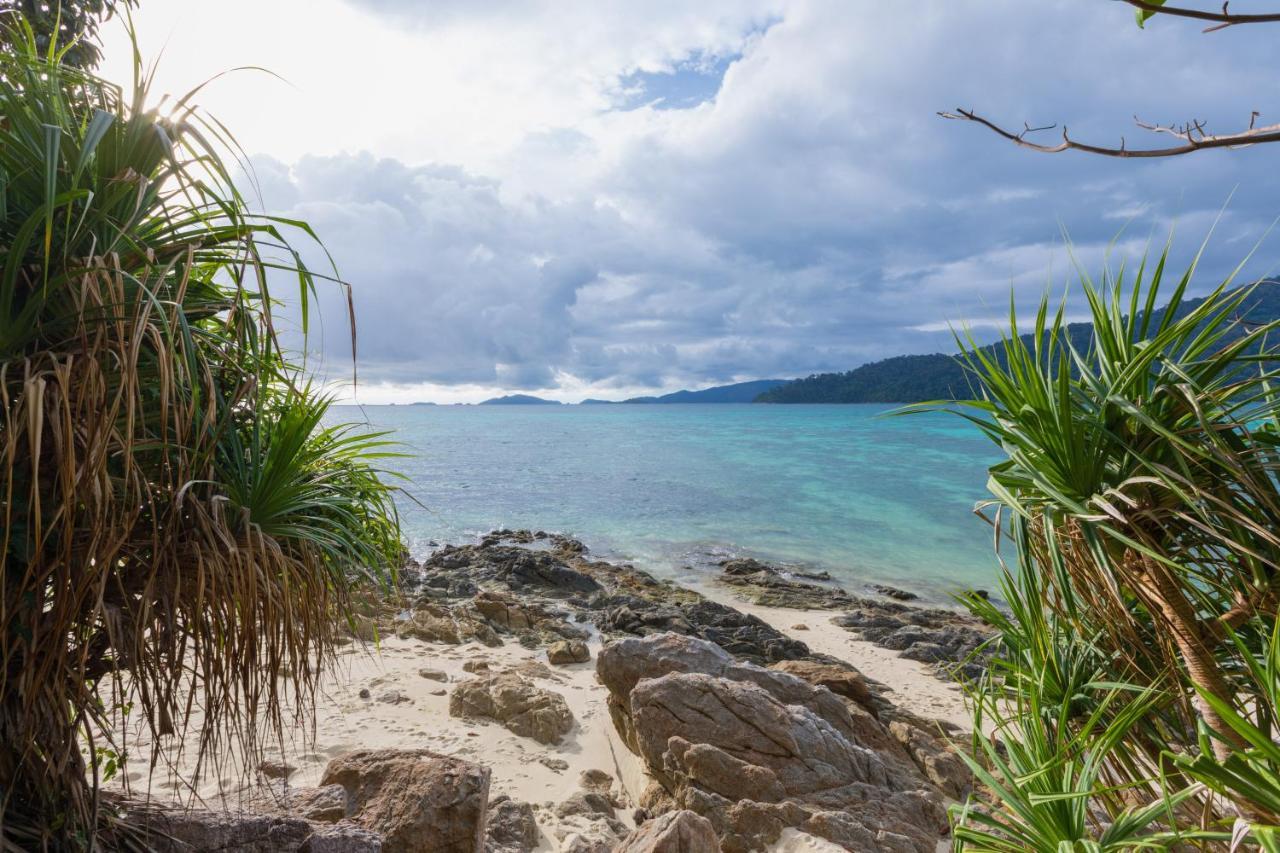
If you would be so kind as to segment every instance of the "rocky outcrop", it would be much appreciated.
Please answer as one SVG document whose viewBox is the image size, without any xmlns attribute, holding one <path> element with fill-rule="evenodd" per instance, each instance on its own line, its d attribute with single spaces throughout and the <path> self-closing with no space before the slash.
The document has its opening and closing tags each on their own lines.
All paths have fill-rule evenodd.
<svg viewBox="0 0 1280 853">
<path fill-rule="evenodd" d="M 606 646 L 597 657 L 597 672 L 610 692 L 609 709 L 626 744 L 641 757 L 661 788 L 647 792 L 643 805 L 655 812 L 686 808 L 709 820 L 726 852 L 758 849 L 776 841 L 784 827 L 795 827 L 853 849 L 932 851 L 947 826 L 942 795 L 924 779 L 891 735 L 879 728 L 882 752 L 864 742 L 863 727 L 880 724 L 868 716 L 856 721 L 844 699 L 791 674 L 739 662 L 713 643 L 663 634 L 641 640 L 623 640 Z"/>
<path fill-rule="evenodd" d="M 817 609 L 826 610 L 843 609 L 855 603 L 855 599 L 835 585 L 816 583 L 811 581 L 831 581 L 830 574 L 781 569 L 750 558 L 739 558 L 720 562 L 721 574 L 718 579 L 722 584 L 729 586 L 749 600 L 761 605 L 801 609 Z"/>
<path fill-rule="evenodd" d="M 321 786 L 341 785 L 346 795 L 346 821 L 380 834 L 385 853 L 416 853 L 425 849 L 442 853 L 478 853 L 482 850 L 491 771 L 481 766 L 424 750 L 361 750 L 331 760 L 321 780 Z"/>
<path fill-rule="evenodd" d="M 537 848 L 540 835 L 533 808 L 530 804 L 514 800 L 502 794 L 490 803 L 485 832 L 485 853 L 530 853 Z"/>
<path fill-rule="evenodd" d="M 582 640 L 575 639 L 557 641 L 548 646 L 547 651 L 548 660 L 551 664 L 562 665 L 586 662 L 590 660 L 590 652 L 586 643 Z"/>
<path fill-rule="evenodd" d="M 993 633 L 989 626 L 968 614 L 949 609 L 916 607 L 893 602 L 861 599 L 848 612 L 831 620 L 837 625 L 852 631 L 867 641 L 898 652 L 905 658 L 936 665 L 941 674 L 977 678 L 985 669 L 985 655 L 978 649 Z"/>
<path fill-rule="evenodd" d="M 680 810 L 666 813 L 648 821 L 628 836 L 614 853 L 720 853 L 721 848 L 713 826 L 709 821 L 692 811 Z"/>
<path fill-rule="evenodd" d="M 378 853 L 383 850 L 381 837 L 376 833 L 351 824 L 331 825 L 309 821 L 298 817 L 268 814 L 158 808 L 150 804 L 137 804 L 123 801 L 118 803 L 123 820 L 133 831 L 146 833 L 146 848 L 157 853 L 196 853 L 200 851 L 218 851 L 222 853 Z"/>
<path fill-rule="evenodd" d="M 452 716 L 494 719 L 518 736 L 529 737 L 543 744 L 559 744 L 574 725 L 574 718 L 564 698 L 557 693 L 537 686 L 519 672 L 506 670 L 497 673 L 484 675 L 456 686 L 450 696 L 449 710 Z"/>
</svg>

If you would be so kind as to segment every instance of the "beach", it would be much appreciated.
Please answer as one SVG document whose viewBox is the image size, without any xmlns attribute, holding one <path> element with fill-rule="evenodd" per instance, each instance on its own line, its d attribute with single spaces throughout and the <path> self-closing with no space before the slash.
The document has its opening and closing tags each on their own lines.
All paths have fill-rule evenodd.
<svg viewBox="0 0 1280 853">
<path fill-rule="evenodd" d="M 165 766 L 189 776 L 193 754 L 190 743 L 164 743 L 161 764 L 150 780 L 150 797 L 158 803 L 174 799 L 211 812 L 247 811 L 306 816 L 297 793 L 319 790 L 331 761 L 362 750 L 425 750 L 488 768 L 490 802 L 513 801 L 536 823 L 536 851 L 610 851 L 660 807 L 654 801 L 668 795 L 636 747 L 636 734 L 618 721 L 601 659 L 602 649 L 627 637 L 692 642 L 667 630 L 719 638 L 747 680 L 781 669 L 816 679 L 812 690 L 853 713 L 840 719 L 871 741 L 860 745 L 920 772 L 919 782 L 942 805 L 962 792 L 953 779 L 929 779 L 929 764 L 917 754 L 923 737 L 939 755 L 949 749 L 947 737 L 961 738 L 967 719 L 962 692 L 939 664 L 908 659 L 836 623 L 852 599 L 832 584 L 791 578 L 764 564 L 727 561 L 723 583 L 711 577 L 687 585 L 656 579 L 634 566 L 591 559 L 586 546 L 570 538 L 530 531 L 498 531 L 474 543 L 442 548 L 405 568 L 405 602 L 368 608 L 369 620 L 358 625 L 323 679 L 311 726 L 292 728 L 256 768 L 229 754 L 192 789 L 171 781 Z M 520 702 L 551 700 L 569 722 L 546 729 L 501 719 L 503 711 L 460 709 L 459 695 L 505 679 L 525 693 Z M 792 851 L 857 849 L 806 830 L 804 822 L 777 826 L 761 849 Z M 125 780 L 133 797 L 144 796 L 149 786 L 144 762 L 134 762 Z M 826 687 L 836 669 L 868 694 L 836 696 Z M 151 745 L 134 727 L 130 754 L 145 755 Z M 885 599 L 873 606 L 909 615 L 915 608 Z M 812 607 L 815 598 L 835 598 L 834 607 Z M 635 618 L 649 621 L 653 630 L 636 629 Z M 575 661 L 556 656 L 572 645 Z M 594 790 L 606 796 L 581 807 Z M 587 597 L 586 583 L 601 586 Z M 794 606 L 768 604 L 780 597 Z"/>
</svg>

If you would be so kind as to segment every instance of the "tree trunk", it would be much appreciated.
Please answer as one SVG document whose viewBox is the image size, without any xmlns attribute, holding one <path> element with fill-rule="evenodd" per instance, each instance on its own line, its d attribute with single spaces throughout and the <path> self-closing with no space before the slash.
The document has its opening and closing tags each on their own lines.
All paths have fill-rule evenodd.
<svg viewBox="0 0 1280 853">
<path fill-rule="evenodd" d="M 1235 693 L 1223 674 L 1202 621 L 1165 566 L 1143 556 L 1139 577 L 1140 591 L 1161 617 L 1177 648 L 1191 680 L 1201 691 L 1230 704 Z M 1208 728 L 1217 736 L 1213 740 L 1214 755 L 1221 762 L 1233 753 L 1249 746 L 1198 692 L 1193 698 L 1193 704 Z"/>
</svg>

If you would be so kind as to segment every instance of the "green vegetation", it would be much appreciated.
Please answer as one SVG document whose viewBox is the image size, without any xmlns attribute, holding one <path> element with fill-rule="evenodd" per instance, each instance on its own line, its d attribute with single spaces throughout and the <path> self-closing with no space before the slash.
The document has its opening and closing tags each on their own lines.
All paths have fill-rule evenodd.
<svg viewBox="0 0 1280 853">
<path fill-rule="evenodd" d="M 142 76 L 126 91 L 78 69 L 19 19 L 0 54 L 0 421 L 0 581 L 0 846 L 7 850 L 120 848 L 130 841 L 98 799 L 99 782 L 133 759 L 111 735 L 126 717 L 159 739 L 184 733 L 198 708 L 198 738 L 191 742 L 211 770 L 230 741 L 250 757 L 313 707 L 318 665 L 329 660 L 359 572 L 386 579 L 400 552 L 392 498 L 376 467 L 386 445 L 379 436 L 321 424 L 329 402 L 313 390 L 275 341 L 269 283 L 292 282 L 305 309 L 321 277 L 306 268 L 286 234 L 311 234 L 304 224 L 250 214 L 219 152 L 236 148 L 221 126 L 179 101 L 157 113 Z"/>
<path fill-rule="evenodd" d="M 995 797 L 973 800 L 953 812 L 957 851 L 1087 850 L 1225 848 L 1234 833 L 1268 850 L 1280 850 L 1280 748 L 1274 742 L 1280 694 L 1280 398 L 1274 393 L 1277 321 L 1254 326 L 1238 319 L 1263 291 L 1222 283 L 1204 300 L 1182 301 L 1195 267 L 1176 279 L 1167 312 L 1153 311 L 1168 276 L 1165 253 L 1130 276 L 1123 269 L 1095 284 L 1082 274 L 1094 331 L 1081 349 L 1057 313 L 1042 302 L 1031 335 L 1020 335 L 1011 309 L 1011 334 L 993 348 L 969 346 L 962 360 L 981 394 L 957 407 L 940 404 L 916 408 L 955 410 L 976 424 L 1008 457 L 989 471 L 996 523 L 1016 558 L 1002 580 L 1008 613 L 977 597 L 966 604 L 997 627 L 994 664 L 981 682 L 971 685 L 975 730 L 972 766 Z"/>
</svg>

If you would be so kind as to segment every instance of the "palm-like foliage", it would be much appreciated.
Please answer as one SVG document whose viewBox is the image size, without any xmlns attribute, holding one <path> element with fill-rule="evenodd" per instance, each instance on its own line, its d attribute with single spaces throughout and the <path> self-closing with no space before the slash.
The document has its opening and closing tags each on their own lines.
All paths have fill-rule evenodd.
<svg viewBox="0 0 1280 853">
<path fill-rule="evenodd" d="M 296 278 L 304 306 L 316 280 L 283 235 L 305 225 L 250 215 L 218 153 L 230 141 L 222 129 L 178 102 L 165 117 L 150 107 L 145 78 L 127 92 L 39 52 L 31 31 L 17 31 L 0 57 L 0 428 L 0 787 L 0 839 L 17 849 L 87 843 L 103 826 L 96 796 L 100 759 L 119 710 L 130 706 L 156 736 L 180 734 L 195 707 L 202 713 L 201 753 L 232 737 L 252 756 L 266 733 L 281 731 L 283 707 L 310 708 L 317 661 L 329 654 L 355 570 L 384 571 L 398 555 L 398 534 L 388 489 L 378 477 L 379 437 L 319 425 L 327 404 L 302 383 L 274 340 L 267 283 L 282 271 Z"/>
<path fill-rule="evenodd" d="M 1275 353 L 1266 345 L 1275 324 L 1252 327 L 1239 321 L 1254 290 L 1224 282 L 1199 304 L 1182 305 L 1195 265 L 1178 277 L 1159 323 L 1151 320 L 1166 277 L 1167 251 L 1127 280 L 1124 268 L 1096 284 L 1082 274 L 1081 288 L 1091 310 L 1094 336 L 1086 352 L 1076 350 L 1064 333 L 1063 312 L 1041 302 L 1029 343 L 1021 339 L 1011 310 L 1011 332 L 993 352 L 968 343 L 965 359 L 984 395 L 958 408 L 1000 446 L 1007 458 L 990 470 L 989 487 L 997 499 L 1005 532 L 1019 551 L 1019 574 L 1006 585 L 1015 605 L 1012 619 L 974 601 L 1001 630 L 1000 656 L 992 679 L 977 688 L 977 706 L 1000 718 L 1011 763 L 1000 770 L 1005 783 L 1026 794 L 1031 778 L 1018 757 L 1033 753 L 1046 763 L 1038 785 L 1073 767 L 1061 796 L 1078 798 L 1095 828 L 1128 821 L 1135 809 L 1162 802 L 1161 825 L 1168 831 L 1238 814 L 1259 829 L 1280 821 L 1274 802 L 1241 786 L 1197 784 L 1193 766 L 1222 766 L 1252 742 L 1235 721 L 1271 732 L 1276 698 L 1261 686 L 1248 661 L 1266 659 L 1267 632 L 1257 626 L 1275 623 L 1280 572 L 1280 458 L 1273 428 L 1280 402 L 1272 392 Z M 1144 697 L 1142 714 L 1130 714 L 1134 700 L 1118 701 L 1116 692 Z M 975 843 L 963 830 L 956 836 L 966 849 L 999 849 Z"/>
</svg>

